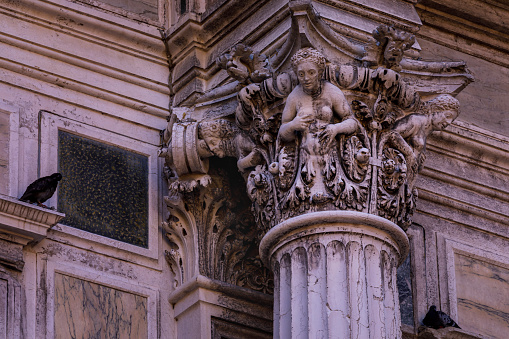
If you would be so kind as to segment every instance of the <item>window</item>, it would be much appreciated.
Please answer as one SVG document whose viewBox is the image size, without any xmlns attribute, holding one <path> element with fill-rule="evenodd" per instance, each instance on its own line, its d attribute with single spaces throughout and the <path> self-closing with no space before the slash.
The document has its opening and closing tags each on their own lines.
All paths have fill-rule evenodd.
<svg viewBox="0 0 509 339">
<path fill-rule="evenodd" d="M 58 200 L 58 211 L 65 213 L 66 217 L 61 223 L 76 228 L 141 247 L 148 248 L 148 158 L 143 155 L 114 146 L 59 130 L 58 135 L 58 171 L 64 176 L 59 185 Z"/>
</svg>

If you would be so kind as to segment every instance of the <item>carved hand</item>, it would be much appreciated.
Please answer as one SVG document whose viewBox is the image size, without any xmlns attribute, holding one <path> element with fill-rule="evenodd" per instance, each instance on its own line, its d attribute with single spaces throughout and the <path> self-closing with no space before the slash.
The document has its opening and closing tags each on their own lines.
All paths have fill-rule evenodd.
<svg viewBox="0 0 509 339">
<path fill-rule="evenodd" d="M 325 149 L 330 149 L 332 145 L 335 140 L 336 135 L 339 133 L 339 126 L 334 124 L 330 124 L 319 134 L 320 142 L 324 145 Z"/>
<path fill-rule="evenodd" d="M 306 130 L 313 121 L 314 120 L 311 114 L 307 113 L 300 115 L 299 113 L 292 121 L 292 129 L 295 131 L 302 131 Z"/>
</svg>

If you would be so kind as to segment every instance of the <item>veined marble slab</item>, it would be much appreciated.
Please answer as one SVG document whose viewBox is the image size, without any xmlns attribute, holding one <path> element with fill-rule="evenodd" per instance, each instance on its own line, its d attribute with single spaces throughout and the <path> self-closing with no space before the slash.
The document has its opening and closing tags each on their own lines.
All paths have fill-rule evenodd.
<svg viewBox="0 0 509 339">
<path fill-rule="evenodd" d="M 116 338 L 139 339 L 148 337 L 147 306 L 147 298 L 63 274 L 55 273 L 55 339 L 71 338 L 96 339 Z"/>
</svg>

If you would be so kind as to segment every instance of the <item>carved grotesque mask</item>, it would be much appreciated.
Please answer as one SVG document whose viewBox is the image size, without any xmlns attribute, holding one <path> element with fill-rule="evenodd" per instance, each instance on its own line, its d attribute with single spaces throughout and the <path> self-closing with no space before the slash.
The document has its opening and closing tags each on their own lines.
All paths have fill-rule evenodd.
<svg viewBox="0 0 509 339">
<path fill-rule="evenodd" d="M 387 65 L 390 69 L 393 66 L 397 65 L 401 62 L 403 55 L 404 42 L 400 40 L 388 39 L 388 40 L 384 53 L 384 58 Z"/>
</svg>

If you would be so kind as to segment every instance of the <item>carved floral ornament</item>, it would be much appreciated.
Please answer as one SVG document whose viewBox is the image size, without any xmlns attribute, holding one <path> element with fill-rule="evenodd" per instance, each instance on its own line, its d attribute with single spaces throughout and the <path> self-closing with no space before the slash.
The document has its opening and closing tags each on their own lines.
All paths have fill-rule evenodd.
<svg viewBox="0 0 509 339">
<path fill-rule="evenodd" d="M 257 223 L 265 231 L 284 220 L 303 213 L 326 210 L 354 210 L 383 216 L 405 229 L 410 225 L 417 195 L 414 185 L 417 174 L 422 167 L 427 136 L 433 131 L 445 129 L 459 114 L 459 103 L 451 95 L 443 94 L 427 101 L 421 101 L 419 94 L 403 80 L 398 70 L 404 52 L 416 39 L 410 34 L 382 25 L 374 33 L 374 46 L 363 59 L 364 64 L 377 66 L 336 65 L 327 61 L 319 51 L 309 47 L 298 50 L 291 58 L 292 71 L 275 74 L 269 71 L 267 57 L 240 44 L 218 59 L 217 63 L 244 86 L 238 93 L 238 104 L 233 118 L 191 123 L 196 127 L 196 149 L 186 151 L 189 159 L 192 151 L 202 159 L 212 156 L 238 158 L 238 168 L 245 178 L 248 195 L 251 199 Z M 194 170 L 176 171 L 179 178 L 171 183 L 171 189 L 182 192 L 196 186 L 182 185 L 182 176 Z M 171 127 L 174 133 L 186 122 L 180 122 Z M 166 164 L 175 169 L 174 155 Z M 175 137 L 169 142 L 168 149 L 174 147 Z M 378 51 L 378 58 L 372 57 L 374 48 Z"/>
<path fill-rule="evenodd" d="M 180 204 L 198 191 L 205 192 L 212 181 L 208 172 L 208 158 L 215 156 L 220 158 L 229 157 L 237 158 L 237 166 L 245 181 L 245 187 L 259 231 L 258 238 L 280 222 L 293 217 L 315 211 L 342 210 L 358 211 L 384 217 L 406 230 L 411 223 L 417 197 L 415 181 L 425 159 L 426 139 L 431 132 L 445 129 L 459 115 L 459 103 L 453 96 L 443 93 L 443 82 L 448 77 L 461 80 L 463 88 L 471 79 L 462 62 L 431 63 L 405 58 L 404 54 L 416 41 L 412 34 L 382 25 L 373 32 L 373 39 L 365 46 L 336 47 L 336 51 L 349 49 L 341 56 L 356 55 L 347 63 L 332 62 L 314 47 L 297 48 L 298 35 L 290 36 L 277 55 L 270 58 L 242 44 L 236 46 L 215 61 L 235 80 L 234 86 L 225 85 L 236 90 L 236 105 L 218 118 L 206 118 L 200 121 L 171 117 L 165 136 L 166 145 L 160 153 L 166 160 L 170 209 L 184 211 Z M 214 89 L 201 100 L 220 101 L 221 90 Z M 425 82 L 434 77 L 440 80 L 430 85 Z M 335 40 L 344 45 L 350 44 L 334 36 Z M 311 43 L 300 41 L 301 46 Z"/>
</svg>

